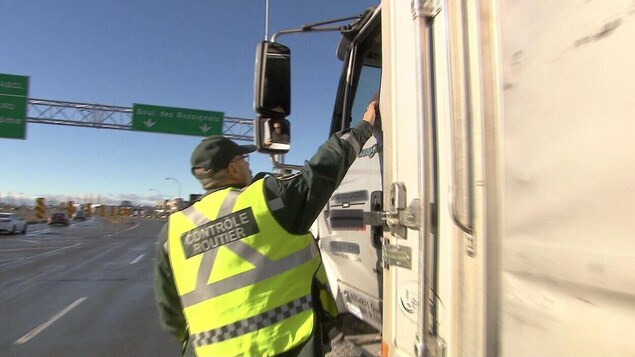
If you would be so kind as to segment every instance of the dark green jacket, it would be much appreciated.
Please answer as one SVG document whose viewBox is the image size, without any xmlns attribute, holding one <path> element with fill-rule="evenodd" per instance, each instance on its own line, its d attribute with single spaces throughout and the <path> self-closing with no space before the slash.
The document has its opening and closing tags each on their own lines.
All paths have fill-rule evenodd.
<svg viewBox="0 0 635 357">
<path fill-rule="evenodd" d="M 328 201 L 331 195 L 340 183 L 364 144 L 372 134 L 372 126 L 363 120 L 347 131 L 332 136 L 309 161 L 305 161 L 303 168 L 297 174 L 281 177 L 265 176 L 265 194 L 268 202 L 275 200 L 277 207 L 270 207 L 271 212 L 282 227 L 292 234 L 303 234 L 307 232 Z M 185 319 L 173 278 L 170 264 L 164 246 L 167 241 L 167 222 L 159 235 L 156 254 L 155 283 L 155 296 L 162 326 L 182 343 L 185 355 L 190 355 L 191 351 L 186 351 L 188 335 Z"/>
</svg>

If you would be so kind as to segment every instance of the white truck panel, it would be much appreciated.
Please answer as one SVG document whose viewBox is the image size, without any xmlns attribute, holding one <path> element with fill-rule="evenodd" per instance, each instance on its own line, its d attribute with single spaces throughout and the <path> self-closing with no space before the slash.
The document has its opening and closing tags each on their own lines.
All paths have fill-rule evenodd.
<svg viewBox="0 0 635 357">
<path fill-rule="evenodd" d="M 383 156 L 371 162 L 361 156 L 318 221 L 322 252 L 334 291 L 340 295 L 347 286 L 367 301 L 383 301 L 383 317 L 374 318 L 379 309 L 374 305 L 366 311 L 350 303 L 340 307 L 376 327 L 381 322 L 385 356 L 614 356 L 635 355 L 635 340 L 629 336 L 635 328 L 635 241 L 632 233 L 635 190 L 628 187 L 635 179 L 635 147 L 631 138 L 635 130 L 631 97 L 635 91 L 635 71 L 631 70 L 635 52 L 635 2 L 631 0 L 562 0 L 548 3 L 527 0 L 437 1 L 381 0 L 382 39 L 380 108 L 383 132 Z M 360 190 L 376 192 L 383 184 L 384 212 L 393 219 L 390 194 L 393 182 L 405 185 L 406 204 L 421 199 L 420 207 L 435 213 L 435 227 L 425 227 L 435 233 L 436 267 L 425 266 L 424 228 L 406 230 L 405 236 L 383 230 L 383 292 L 376 271 L 377 250 L 368 244 L 370 233 L 366 228 L 335 227 L 333 217 L 347 218 L 354 204 L 365 211 L 373 210 L 368 200 L 341 200 L 345 197 L 358 197 Z M 440 5 L 440 12 L 428 20 L 431 26 L 424 31 L 413 17 L 412 4 Z M 431 124 L 435 168 L 424 167 L 426 127 Z M 436 269 L 436 284 L 430 302 L 425 300 L 424 273 Z M 410 250 L 409 267 L 401 266 L 389 253 L 398 247 Z M 423 307 L 434 305 L 434 316 L 422 315 Z M 427 73 L 421 55 L 431 60 L 431 73 Z M 431 194 L 421 182 L 435 179 Z M 421 83 L 425 75 L 432 76 L 431 89 Z M 365 145 L 366 151 L 380 143 L 375 137 Z M 416 349 L 426 340 L 429 354 Z M 427 100 L 432 101 L 433 113 L 425 113 Z M 433 322 L 426 331 L 421 317 Z M 354 100 L 368 101 L 364 92 Z M 430 205 L 422 201 L 427 193 Z"/>
<path fill-rule="evenodd" d="M 384 196 L 387 203 L 392 182 L 403 182 L 407 189 L 407 201 L 421 197 L 419 190 L 419 183 L 423 173 L 417 169 L 422 149 L 421 134 L 422 127 L 418 121 L 419 100 L 417 89 L 415 38 L 415 24 L 410 16 L 411 10 L 409 1 L 383 1 L 382 6 L 382 31 L 383 63 L 381 101 L 380 110 L 382 114 L 384 137 L 389 143 L 390 149 L 384 151 L 386 166 L 384 173 Z M 389 244 L 410 248 L 412 265 L 411 269 L 393 266 L 383 274 L 388 275 L 389 284 L 384 286 L 384 322 L 383 338 L 395 347 L 388 352 L 392 356 L 412 356 L 416 342 L 417 322 L 421 301 L 421 291 L 419 270 L 423 257 L 419 256 L 420 246 L 419 232 L 408 229 L 406 240 L 385 232 L 384 237 Z"/>
<path fill-rule="evenodd" d="M 532 1 L 501 1 L 501 37 L 504 72 L 504 136 L 505 172 L 503 263 L 502 280 L 501 353 L 507 356 L 619 356 L 632 355 L 635 350 L 635 340 L 629 336 L 635 327 L 635 242 L 632 231 L 635 191 L 628 188 L 635 179 L 635 146 L 632 142 L 635 124 L 632 119 L 635 76 L 632 66 L 635 50 L 635 2 L 620 0 L 594 1 L 564 0 L 546 4 Z"/>
</svg>

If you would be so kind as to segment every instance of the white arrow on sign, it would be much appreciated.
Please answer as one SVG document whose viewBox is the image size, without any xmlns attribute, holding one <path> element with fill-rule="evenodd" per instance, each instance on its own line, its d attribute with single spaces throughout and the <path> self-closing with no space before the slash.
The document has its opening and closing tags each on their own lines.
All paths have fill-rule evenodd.
<svg viewBox="0 0 635 357">
<path fill-rule="evenodd" d="M 204 125 L 199 127 L 202 132 L 204 133 L 208 131 L 208 130 L 212 128 L 208 127 L 205 123 Z"/>
<path fill-rule="evenodd" d="M 147 120 L 143 122 L 146 127 L 150 128 L 156 124 L 155 122 L 154 122 L 150 119 Z"/>
</svg>

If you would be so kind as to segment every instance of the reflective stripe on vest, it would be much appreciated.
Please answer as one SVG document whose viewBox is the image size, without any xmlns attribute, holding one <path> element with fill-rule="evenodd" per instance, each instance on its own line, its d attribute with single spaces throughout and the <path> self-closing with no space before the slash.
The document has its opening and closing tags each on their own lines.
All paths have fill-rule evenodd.
<svg viewBox="0 0 635 357">
<path fill-rule="evenodd" d="M 280 321 L 312 308 L 312 298 L 310 294 L 301 298 L 263 313 L 259 315 L 253 316 L 243 320 L 211 330 L 192 335 L 193 343 L 195 347 L 221 342 L 225 340 L 243 335 L 247 333 L 255 331 L 274 324 Z"/>
<path fill-rule="evenodd" d="M 311 281 L 320 261 L 315 245 L 310 235 L 292 235 L 279 226 L 269 211 L 264 196 L 263 179 L 242 190 L 228 189 L 210 194 L 192 206 L 170 216 L 168 240 L 170 261 L 195 350 L 198 355 L 274 355 L 295 347 L 309 337 L 313 327 L 313 313 L 311 295 Z M 250 211 L 244 215 L 245 232 L 256 232 L 245 237 L 227 236 L 221 240 L 213 229 L 224 229 L 221 223 L 226 220 L 228 229 L 233 226 L 229 219 L 242 211 Z M 199 245 L 193 251 L 193 242 Z M 234 221 L 236 227 L 242 222 Z"/>
</svg>

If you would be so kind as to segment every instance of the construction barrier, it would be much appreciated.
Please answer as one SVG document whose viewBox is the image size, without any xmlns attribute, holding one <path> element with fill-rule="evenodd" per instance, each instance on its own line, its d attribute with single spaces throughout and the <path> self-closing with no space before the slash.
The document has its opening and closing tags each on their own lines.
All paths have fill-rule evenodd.
<svg viewBox="0 0 635 357">
<path fill-rule="evenodd" d="M 67 213 L 69 217 L 72 217 L 75 212 L 74 201 L 68 201 L 67 208 Z"/>
<path fill-rule="evenodd" d="M 35 211 L 37 220 L 38 219 L 44 219 L 46 215 L 45 200 L 45 198 L 37 198 L 36 200 Z"/>
<path fill-rule="evenodd" d="M 119 216 L 131 216 L 132 212 L 132 208 L 130 207 L 119 207 Z"/>
</svg>

